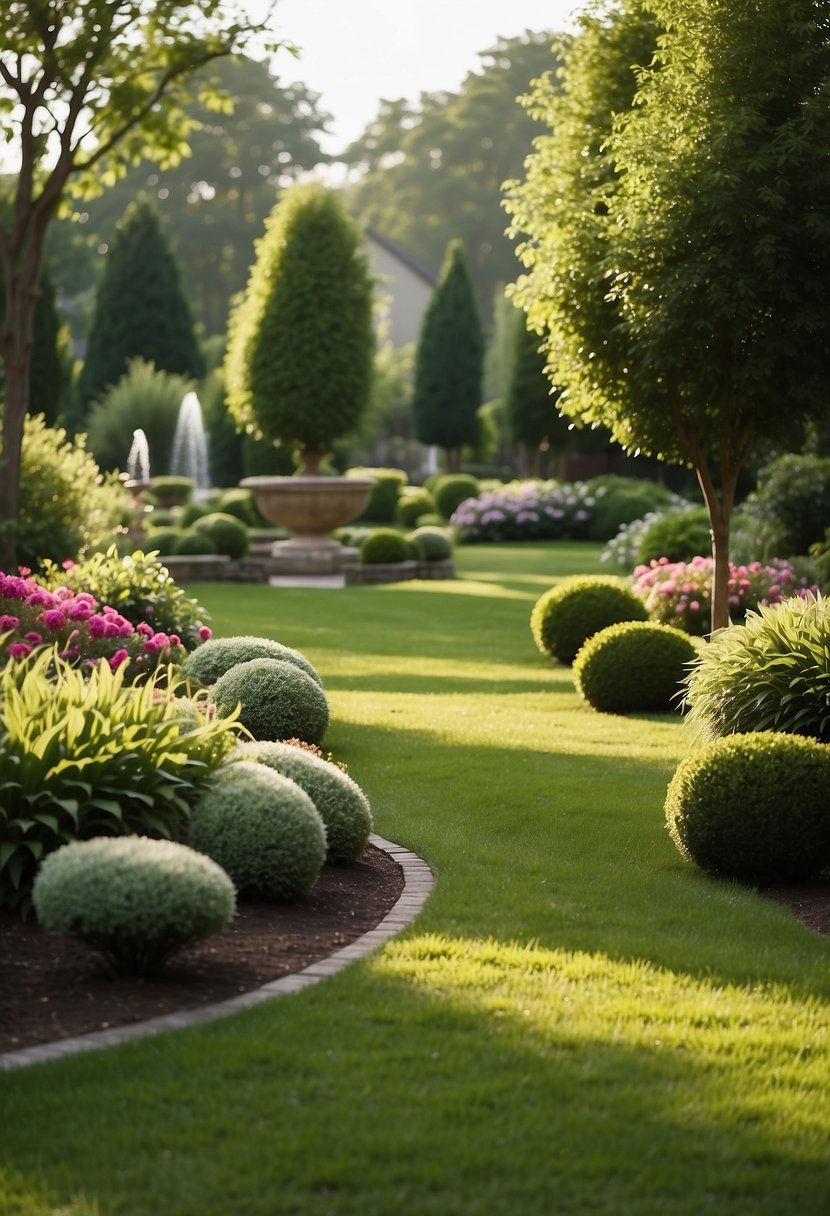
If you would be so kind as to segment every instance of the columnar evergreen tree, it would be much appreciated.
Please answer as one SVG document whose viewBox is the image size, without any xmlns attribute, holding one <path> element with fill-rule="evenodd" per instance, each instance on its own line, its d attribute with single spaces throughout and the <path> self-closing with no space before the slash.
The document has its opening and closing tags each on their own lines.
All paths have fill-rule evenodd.
<svg viewBox="0 0 830 1216">
<path fill-rule="evenodd" d="M 415 380 L 413 403 L 416 436 L 423 444 L 440 446 L 447 452 L 447 466 L 451 471 L 459 469 L 462 446 L 476 443 L 478 432 L 477 412 L 481 403 L 484 348 L 484 341 L 480 316 L 461 240 L 453 240 L 448 245 L 439 279 L 424 315 L 416 355 Z"/>
<path fill-rule="evenodd" d="M 373 286 L 360 230 L 347 214 L 339 193 L 314 182 L 288 188 L 272 211 L 262 238 L 257 242 L 257 256 L 245 293 L 232 313 L 225 369 L 228 406 L 240 427 L 271 441 L 300 448 L 304 456 L 301 471 L 314 472 L 319 457 L 329 452 L 333 442 L 355 430 L 369 400 L 375 337 L 372 322 Z"/>
<path fill-rule="evenodd" d="M 103 276 L 98 288 L 86 357 L 79 383 L 79 394 L 83 403 L 89 403 L 107 387 L 115 385 L 126 370 L 130 359 L 138 358 L 155 365 L 156 370 L 198 379 L 204 372 L 204 361 L 196 338 L 191 308 L 182 290 L 179 266 L 162 230 L 157 212 L 147 200 L 139 200 L 126 211 L 107 259 Z"/>
<path fill-rule="evenodd" d="M 515 296 L 534 327 L 546 332 L 551 380 L 564 388 L 559 407 L 574 419 L 607 425 L 623 448 L 694 466 L 709 512 L 713 541 L 712 628 L 728 624 L 729 534 L 737 477 L 754 448 L 783 434 L 795 418 L 826 412 L 830 263 L 830 0 L 631 0 L 586 18 L 567 60 L 561 95 L 541 83 L 530 105 L 553 131 L 538 140 L 524 182 L 509 189 L 515 233 L 529 236 L 520 253 L 528 272 L 517 281 Z"/>
<path fill-rule="evenodd" d="M 549 448 L 552 435 L 564 429 L 556 407 L 558 391 L 552 387 L 545 373 L 546 357 L 542 348 L 543 338 L 526 327 L 523 317 L 515 330 L 512 365 L 506 395 L 506 413 L 512 438 L 523 448 L 523 473 L 527 476 L 541 476 L 541 454 Z"/>
</svg>

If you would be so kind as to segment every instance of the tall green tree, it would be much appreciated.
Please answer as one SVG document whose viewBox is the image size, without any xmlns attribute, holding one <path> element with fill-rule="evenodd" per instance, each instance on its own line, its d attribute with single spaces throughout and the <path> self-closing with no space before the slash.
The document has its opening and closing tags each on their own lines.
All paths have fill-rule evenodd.
<svg viewBox="0 0 830 1216">
<path fill-rule="evenodd" d="M 424 444 L 438 446 L 446 450 L 448 468 L 452 471 L 459 469 L 462 446 L 476 443 L 478 436 L 477 412 L 481 404 L 484 346 L 482 324 L 462 242 L 455 239 L 448 244 L 438 282 L 423 317 L 416 357 L 413 411 L 417 438 Z"/>
<path fill-rule="evenodd" d="M 522 323 L 515 327 L 512 366 L 505 400 L 508 425 L 513 439 L 520 445 L 522 452 L 522 475 L 536 477 L 542 476 L 542 462 L 555 434 L 563 434 L 564 428 L 556 407 L 558 390 L 552 386 L 545 372 L 546 360 L 541 337 Z"/>
<path fill-rule="evenodd" d="M 205 64 L 241 50 L 252 37 L 266 32 L 270 13 L 259 23 L 241 19 L 229 0 L 168 0 L 154 5 L 138 0 L 5 0 L 0 48 L 0 129 L 7 156 L 18 161 L 11 217 L 0 221 L 0 262 L 5 285 L 6 308 L 0 342 L 5 378 L 5 401 L 0 432 L 0 568 L 13 566 L 23 424 L 29 399 L 34 318 L 46 232 L 70 188 L 95 194 L 116 179 L 126 166 L 151 153 L 163 163 L 174 164 L 186 151 L 191 124 L 184 110 L 183 80 Z"/>
<path fill-rule="evenodd" d="M 522 37 L 498 39 L 495 46 L 481 53 L 481 70 L 469 73 L 458 92 L 422 93 L 418 101 L 382 100 L 377 117 L 343 155 L 352 168 L 351 203 L 360 221 L 397 241 L 427 264 L 438 267 L 450 238 L 463 231 L 468 259 L 482 314 L 487 318 L 496 286 L 514 278 L 516 257 L 505 233 L 506 223 L 500 193 L 504 179 L 517 177 L 540 129 L 532 116 L 516 100 L 529 89 L 531 81 L 547 71 L 555 71 L 559 61 L 551 51 L 552 33 L 526 31 Z"/>
<path fill-rule="evenodd" d="M 302 449 L 304 471 L 313 472 L 318 458 L 330 451 L 333 442 L 355 430 L 367 406 L 371 387 L 374 340 L 372 321 L 373 286 L 360 230 L 346 212 L 340 194 L 313 182 L 288 189 L 274 208 L 258 246 L 246 292 L 232 312 L 225 368 L 228 407 L 240 427 L 266 439 Z"/>
<path fill-rule="evenodd" d="M 531 324 L 546 332 L 551 379 L 563 387 L 560 408 L 579 421 L 604 423 L 625 448 L 694 467 L 710 514 L 714 562 L 712 628 L 728 624 L 729 531 L 737 478 L 755 446 L 783 434 L 793 418 L 826 411 L 826 352 L 830 343 L 827 284 L 830 279 L 830 41 L 830 2 L 821 0 L 653 0 L 587 17 L 567 60 L 561 96 L 541 85 L 530 106 L 552 129 L 538 142 L 524 181 L 509 192 L 515 232 L 528 235 L 521 253 L 527 270 L 514 291 Z"/>
<path fill-rule="evenodd" d="M 67 331 L 62 323 L 57 304 L 56 289 L 48 268 L 44 263 L 39 280 L 39 292 L 34 315 L 32 358 L 28 408 L 30 413 L 42 413 L 47 426 L 55 426 L 69 387 L 71 373 Z M 0 277 L 0 318 L 5 314 L 5 287 Z M 2 383 L 0 379 L 0 396 L 2 396 Z"/>
<path fill-rule="evenodd" d="M 196 338 L 191 308 L 182 288 L 179 265 L 162 230 L 156 208 L 146 200 L 139 200 L 126 211 L 106 260 L 105 272 L 99 285 L 84 365 L 79 379 L 78 396 L 86 406 L 108 386 L 114 386 L 126 371 L 129 361 L 136 358 L 155 365 L 156 370 L 197 379 L 204 374 L 204 360 Z"/>
</svg>

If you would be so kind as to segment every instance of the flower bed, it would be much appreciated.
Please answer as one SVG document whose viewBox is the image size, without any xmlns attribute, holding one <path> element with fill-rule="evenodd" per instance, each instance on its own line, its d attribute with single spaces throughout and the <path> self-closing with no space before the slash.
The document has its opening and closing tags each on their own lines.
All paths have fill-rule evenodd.
<svg viewBox="0 0 830 1216">
<path fill-rule="evenodd" d="M 465 500 L 452 515 L 450 522 L 460 542 L 471 542 L 556 539 L 584 539 L 588 535 L 591 513 L 596 497 L 584 482 L 562 484 L 556 481 L 527 480 L 511 482 L 502 487 L 481 493 L 479 497 Z"/>
</svg>

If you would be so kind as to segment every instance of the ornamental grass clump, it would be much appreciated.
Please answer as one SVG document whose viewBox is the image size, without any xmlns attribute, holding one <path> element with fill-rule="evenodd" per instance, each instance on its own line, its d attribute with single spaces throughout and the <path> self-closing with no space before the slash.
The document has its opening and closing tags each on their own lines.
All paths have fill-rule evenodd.
<svg viewBox="0 0 830 1216">
<path fill-rule="evenodd" d="M 596 500 L 586 484 L 581 482 L 562 484 L 553 480 L 545 481 L 529 480 L 511 482 L 504 486 L 481 492 L 477 498 L 469 498 L 457 507 L 449 520 L 460 542 L 565 539 L 584 539 L 588 534 L 592 510 Z"/>
<path fill-rule="evenodd" d="M 101 838 L 72 843 L 59 849 L 45 860 L 34 883 L 33 901 L 38 920 L 47 932 L 76 938 L 100 951 L 119 973 L 151 978 L 176 952 L 228 927 L 234 916 L 236 903 L 234 883 L 219 865 L 206 856 L 182 844 L 136 836 L 113 839 Z"/>
<path fill-rule="evenodd" d="M 636 566 L 634 573 L 634 591 L 643 601 L 651 618 L 683 629 L 687 632 L 701 636 L 709 632 L 711 617 L 711 593 L 713 562 L 711 557 L 697 556 L 688 562 L 672 562 L 666 557 L 652 560 L 648 565 Z M 728 588 L 730 615 L 743 619 L 747 612 L 769 604 L 779 603 L 788 596 L 815 593 L 817 589 L 786 560 L 773 559 L 764 564 L 756 561 L 741 566 L 731 563 Z"/>
<path fill-rule="evenodd" d="M 293 663 L 322 687 L 322 679 L 310 661 L 300 652 L 269 638 L 250 635 L 238 635 L 225 638 L 212 638 L 187 657 L 183 665 L 183 674 L 187 680 L 203 687 L 209 687 L 233 667 L 256 658 L 271 658 Z"/>
<path fill-rule="evenodd" d="M 238 713 L 239 723 L 257 740 L 280 740 L 296 737 L 318 745 L 322 740 L 329 723 L 329 708 L 325 693 L 319 683 L 290 661 L 272 658 L 258 658 L 234 666 L 218 679 L 209 695 L 220 717 Z"/>
<path fill-rule="evenodd" d="M 47 649 L 0 672 L 0 905 L 27 911 L 36 866 L 49 853 L 71 841 L 97 836 L 144 835 L 176 839 L 185 832 L 191 808 L 213 771 L 219 769 L 236 743 L 235 718 L 219 720 L 193 706 L 179 711 L 175 682 L 161 691 L 162 673 L 156 673 L 139 686 L 126 686 L 123 666 L 114 671 L 104 662 L 85 674 Z"/>
<path fill-rule="evenodd" d="M 689 722 L 704 740 L 739 732 L 774 731 L 810 737 L 827 744 L 830 740 L 830 600 L 807 592 L 747 614 L 745 625 L 736 624 L 714 634 L 687 677 L 685 702 Z"/>
<path fill-rule="evenodd" d="M 751 883 L 800 882 L 821 871 L 830 861 L 830 749 L 812 740 L 763 731 L 716 740 L 681 762 L 668 788 L 665 811 L 669 832 L 682 855 L 711 874 Z"/>
<path fill-rule="evenodd" d="M 530 620 L 531 630 L 534 640 L 541 651 L 565 664 L 571 664 L 584 643 L 596 633 L 610 625 L 629 620 L 646 620 L 648 615 L 644 606 L 625 580 L 612 576 L 585 576 L 575 575 L 564 579 L 541 596 L 534 605 Z"/>
<path fill-rule="evenodd" d="M 321 817 L 309 795 L 296 783 L 263 764 L 240 760 L 232 763 L 216 775 L 194 809 L 190 829 L 189 841 L 192 847 L 212 858 L 230 875 L 241 897 L 279 901 L 295 899 L 307 893 L 315 881 L 324 862 L 326 851 L 326 831 Z"/>
<path fill-rule="evenodd" d="M 327 840 L 326 860 L 332 864 L 350 864 L 358 860 L 364 849 L 373 825 L 372 814 L 368 798 L 358 784 L 335 764 L 303 748 L 287 742 L 253 742 L 240 745 L 239 754 L 263 764 L 296 782 L 311 798 L 325 825 Z"/>
<path fill-rule="evenodd" d="M 684 678 L 699 649 L 687 634 L 670 626 L 648 621 L 629 621 L 610 626 L 595 634 L 584 643 L 574 661 L 573 668 L 578 693 L 596 710 L 607 713 L 668 712 L 677 708 Z"/>
</svg>

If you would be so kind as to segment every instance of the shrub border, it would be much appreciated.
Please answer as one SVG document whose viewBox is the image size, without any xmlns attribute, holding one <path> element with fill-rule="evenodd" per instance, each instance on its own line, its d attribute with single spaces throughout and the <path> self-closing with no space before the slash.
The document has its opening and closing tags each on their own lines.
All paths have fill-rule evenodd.
<svg viewBox="0 0 830 1216">
<path fill-rule="evenodd" d="M 0 1055 L 0 1072 L 120 1044 L 135 1039 L 211 1021 L 250 1008 L 267 1000 L 302 991 L 340 971 L 352 962 L 364 957 L 414 922 L 434 885 L 433 875 L 427 863 L 409 850 L 372 833 L 368 842 L 395 860 L 403 870 L 404 888 L 396 903 L 374 929 L 369 930 L 349 944 L 298 972 L 286 975 L 250 991 L 224 1001 L 157 1017 L 145 1021 L 34 1046 Z"/>
</svg>

